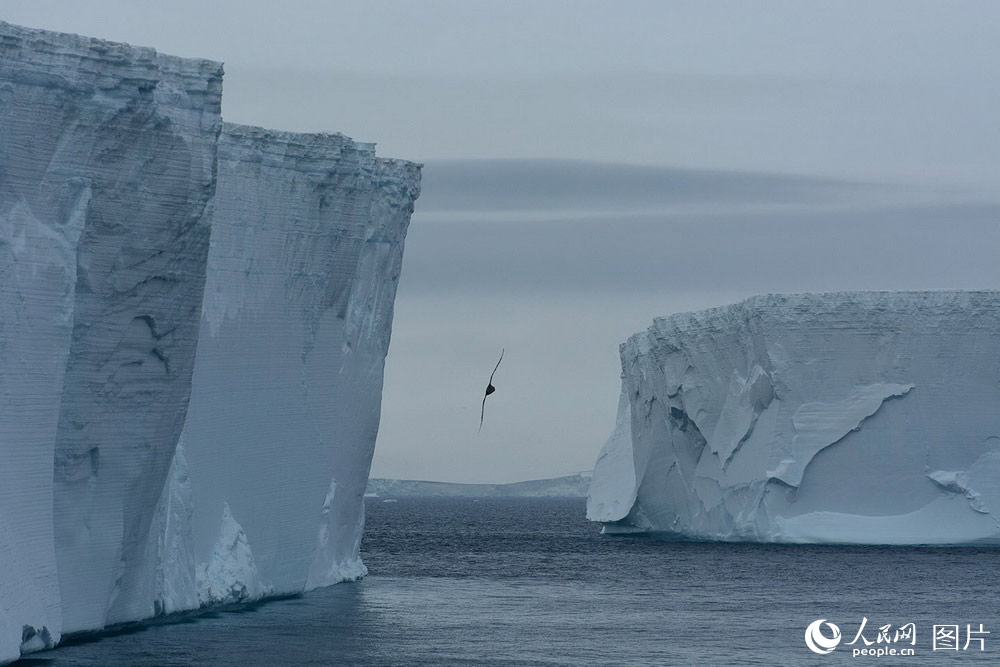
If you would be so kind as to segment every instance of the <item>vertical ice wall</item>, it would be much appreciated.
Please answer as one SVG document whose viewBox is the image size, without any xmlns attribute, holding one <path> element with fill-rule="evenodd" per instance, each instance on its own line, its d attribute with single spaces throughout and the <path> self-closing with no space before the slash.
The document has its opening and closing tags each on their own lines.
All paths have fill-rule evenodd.
<svg viewBox="0 0 1000 667">
<path fill-rule="evenodd" d="M 144 541 L 182 423 L 193 365 L 209 235 L 207 207 L 215 189 L 215 153 L 220 126 L 221 64 L 175 58 L 148 49 L 0 24 L 0 577 L 0 660 L 53 643 L 63 632 L 104 626 L 128 600 L 133 577 L 132 558 Z"/>
<path fill-rule="evenodd" d="M 410 217 L 420 190 L 420 166 L 408 161 L 377 158 L 374 170 L 374 197 L 347 309 L 345 342 L 338 386 L 352 389 L 342 392 L 328 418 L 333 448 L 330 461 L 330 486 L 322 508 L 316 543 L 305 586 L 306 590 L 362 576 L 366 571 L 358 555 L 364 520 L 363 500 L 380 419 L 384 363 L 390 340 L 395 296 L 401 269 L 404 240 Z"/>
<path fill-rule="evenodd" d="M 406 229 L 419 189 L 419 165 L 375 158 L 374 147 L 335 134 L 300 135 L 226 124 L 220 118 L 222 65 L 160 55 L 153 50 L 0 24 L 0 662 L 55 643 L 63 634 L 190 608 L 312 588 L 363 574 L 357 551 L 363 519 L 362 499 L 379 420 L 383 368 Z"/>
<path fill-rule="evenodd" d="M 219 184 L 215 203 L 209 273 L 191 402 L 183 437 L 193 511 L 193 562 L 174 562 L 175 553 L 159 555 L 168 568 L 196 569 L 200 603 L 232 601 L 306 589 L 364 574 L 357 553 L 363 510 L 361 502 L 378 425 L 384 359 L 389 341 L 393 302 L 407 224 L 418 191 L 419 167 L 405 162 L 376 160 L 373 145 L 357 143 L 342 135 L 284 133 L 226 123 L 219 147 Z M 167 596 L 160 603 L 168 610 L 179 603 Z"/>
</svg>

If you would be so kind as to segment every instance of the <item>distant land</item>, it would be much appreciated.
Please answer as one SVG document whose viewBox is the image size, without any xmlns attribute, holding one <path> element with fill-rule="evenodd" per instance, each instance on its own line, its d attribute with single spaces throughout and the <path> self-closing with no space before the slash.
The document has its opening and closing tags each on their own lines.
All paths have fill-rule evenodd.
<svg viewBox="0 0 1000 667">
<path fill-rule="evenodd" d="M 543 479 L 504 484 L 470 484 L 414 480 L 400 480 L 377 478 L 370 478 L 365 495 L 383 498 L 427 497 L 587 497 L 592 473 L 588 471 L 572 475 L 548 479 Z"/>
</svg>

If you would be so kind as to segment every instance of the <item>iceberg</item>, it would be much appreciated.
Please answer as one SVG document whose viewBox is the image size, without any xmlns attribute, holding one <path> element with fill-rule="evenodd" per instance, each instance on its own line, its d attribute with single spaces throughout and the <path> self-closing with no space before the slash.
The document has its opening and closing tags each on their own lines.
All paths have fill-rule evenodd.
<svg viewBox="0 0 1000 667">
<path fill-rule="evenodd" d="M 357 554 L 363 517 L 362 499 L 379 419 L 382 377 L 406 229 L 419 189 L 419 164 L 375 158 L 374 147 L 335 134 L 299 135 L 226 124 L 221 120 L 222 64 L 164 55 L 151 49 L 0 23 L 0 458 L 0 663 L 57 643 L 65 635 L 197 607 L 307 589 L 364 574 Z"/>
<path fill-rule="evenodd" d="M 758 296 L 730 306 L 660 318 L 621 346 L 622 388 L 616 425 L 598 457 L 588 498 L 587 517 L 602 524 L 605 533 L 648 532 L 688 539 L 801 543 L 921 544 L 1000 544 L 1000 420 L 993 408 L 1000 394 L 1000 291 L 927 291 L 923 292 L 856 292 Z"/>
</svg>

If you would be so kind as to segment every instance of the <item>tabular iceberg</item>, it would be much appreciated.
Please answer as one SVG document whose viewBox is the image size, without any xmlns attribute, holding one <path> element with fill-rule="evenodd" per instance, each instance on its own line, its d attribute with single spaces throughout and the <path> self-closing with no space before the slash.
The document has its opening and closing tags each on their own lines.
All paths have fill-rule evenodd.
<svg viewBox="0 0 1000 667">
<path fill-rule="evenodd" d="M 938 291 L 932 292 L 861 292 L 758 296 L 734 305 L 657 319 L 647 331 L 632 336 L 621 348 L 622 389 L 616 426 L 598 458 L 588 500 L 588 518 L 603 523 L 605 532 L 658 532 L 692 539 L 814 543 L 921 544 L 1000 543 L 1000 339 L 1000 292 Z"/>
<path fill-rule="evenodd" d="M 222 64 L 162 55 L 151 49 L 0 24 L 0 662 L 57 643 L 62 635 L 193 607 L 315 587 L 363 573 L 357 557 L 363 494 L 379 416 L 382 374 L 406 227 L 419 191 L 419 165 L 375 158 L 373 146 L 335 135 L 295 135 L 221 123 Z"/>
</svg>

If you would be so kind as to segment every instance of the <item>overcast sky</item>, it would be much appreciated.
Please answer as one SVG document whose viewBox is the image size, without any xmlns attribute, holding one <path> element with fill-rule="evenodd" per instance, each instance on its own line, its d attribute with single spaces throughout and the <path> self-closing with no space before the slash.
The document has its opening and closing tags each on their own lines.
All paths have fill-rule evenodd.
<svg viewBox="0 0 1000 667">
<path fill-rule="evenodd" d="M 660 314 L 721 304 L 762 291 L 968 287 L 1000 288 L 996 249 L 1000 246 L 1000 2 L 959 0 L 656 2 L 387 1 L 0 0 L 0 20 L 153 46 L 165 52 L 225 61 L 224 114 L 228 120 L 299 131 L 338 131 L 379 145 L 380 155 L 426 161 L 424 189 L 411 225 L 387 370 L 382 429 L 372 471 L 378 476 L 498 482 L 557 475 L 590 468 L 613 422 L 618 386 L 617 344 Z M 476 435 L 480 394 L 501 347 L 508 349 L 482 434 Z"/>
</svg>

